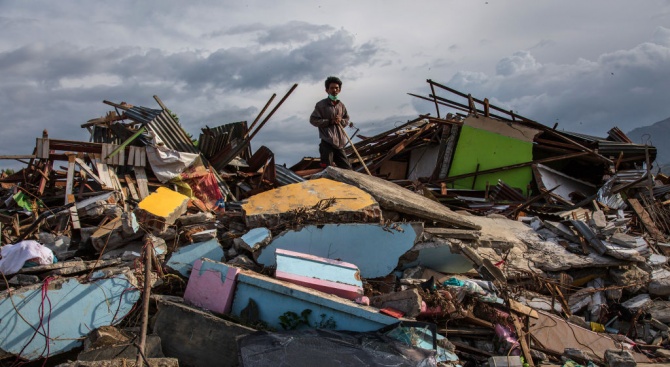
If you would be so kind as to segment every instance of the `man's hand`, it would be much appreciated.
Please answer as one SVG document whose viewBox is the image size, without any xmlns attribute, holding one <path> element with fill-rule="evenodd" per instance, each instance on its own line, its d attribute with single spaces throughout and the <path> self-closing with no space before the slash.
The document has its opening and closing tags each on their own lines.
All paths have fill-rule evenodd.
<svg viewBox="0 0 670 367">
<path fill-rule="evenodd" d="M 339 116 L 337 116 L 333 118 L 332 123 L 335 125 L 340 125 L 342 121 L 342 118 Z"/>
</svg>

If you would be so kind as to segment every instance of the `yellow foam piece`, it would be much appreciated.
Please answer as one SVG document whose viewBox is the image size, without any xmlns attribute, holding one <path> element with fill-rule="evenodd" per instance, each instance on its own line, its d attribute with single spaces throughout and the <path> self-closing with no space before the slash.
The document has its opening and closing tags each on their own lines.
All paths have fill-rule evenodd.
<svg viewBox="0 0 670 367">
<path fill-rule="evenodd" d="M 336 198 L 334 204 L 327 208 L 326 212 L 351 211 L 360 211 L 377 204 L 376 200 L 368 193 L 356 187 L 343 183 L 324 178 L 302 182 L 288 185 L 252 196 L 242 207 L 248 217 L 259 214 L 277 214 L 303 207 L 312 207 L 324 199 Z"/>
<path fill-rule="evenodd" d="M 138 204 L 138 207 L 154 215 L 165 218 L 169 216 L 186 201 L 190 198 L 184 195 L 164 187 L 160 187 L 153 193 L 152 193 Z"/>
</svg>

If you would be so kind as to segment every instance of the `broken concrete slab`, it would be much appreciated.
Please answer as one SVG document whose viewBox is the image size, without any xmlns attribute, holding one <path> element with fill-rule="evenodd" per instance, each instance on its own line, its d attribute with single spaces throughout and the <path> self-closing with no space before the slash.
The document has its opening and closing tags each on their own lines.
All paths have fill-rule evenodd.
<svg viewBox="0 0 670 367">
<path fill-rule="evenodd" d="M 115 249 L 123 246 L 127 243 L 142 237 L 145 232 L 141 231 L 131 230 L 132 226 L 124 225 L 124 221 L 134 221 L 134 214 L 131 213 L 130 217 L 118 217 L 107 223 L 99 227 L 90 237 L 91 242 L 95 250 L 99 252 Z"/>
<path fill-rule="evenodd" d="M 642 245 L 646 244 L 646 242 L 643 238 L 639 237 L 635 237 L 621 232 L 617 232 L 609 237 L 609 241 L 611 242 L 627 248 L 636 248 Z"/>
<path fill-rule="evenodd" d="M 198 307 L 222 314 L 229 313 L 231 308 L 237 275 L 240 271 L 240 269 L 206 258 L 195 260 L 184 295 L 184 300 L 188 303 Z"/>
<path fill-rule="evenodd" d="M 53 276 L 66 276 L 80 273 L 89 271 L 93 269 L 97 269 L 102 268 L 109 267 L 121 264 L 121 259 L 110 259 L 112 260 L 99 261 L 93 260 L 84 262 L 80 264 L 67 267 L 62 267 L 58 269 L 53 270 L 47 273 L 48 275 Z"/>
<path fill-rule="evenodd" d="M 3 326 L 0 330 L 0 350 L 30 360 L 36 360 L 43 356 L 48 345 L 50 354 L 58 354 L 80 346 L 84 337 L 90 330 L 105 325 L 112 325 L 121 321 L 132 309 L 139 298 L 138 283 L 129 268 L 120 268 L 92 274 L 89 282 L 83 283 L 77 278 L 62 278 L 51 280 L 43 284 L 26 287 L 0 293 L 0 317 Z M 47 312 L 49 316 L 48 336 L 34 330 L 42 330 L 44 319 Z M 48 304 L 43 303 L 41 293 L 45 290 L 49 300 Z M 41 307 L 46 307 L 45 316 L 40 311 Z"/>
<path fill-rule="evenodd" d="M 224 256 L 224 251 L 222 247 L 216 239 L 213 239 L 206 242 L 196 243 L 182 247 L 172 253 L 166 264 L 167 267 L 176 271 L 185 277 L 189 277 L 193 265 L 198 259 L 205 258 L 217 261 L 225 261 Z"/>
<path fill-rule="evenodd" d="M 624 268 L 614 268 L 609 270 L 610 279 L 618 286 L 625 287 L 624 289 L 628 292 L 633 293 L 637 293 L 646 287 L 650 277 L 648 273 L 636 266 L 632 265 Z"/>
<path fill-rule="evenodd" d="M 638 312 L 638 310 L 643 309 L 650 307 L 653 302 L 651 299 L 649 294 L 640 294 L 629 299 L 620 305 L 634 314 Z"/>
<path fill-rule="evenodd" d="M 137 355 L 138 349 L 130 340 L 124 343 L 118 343 L 88 348 L 78 354 L 76 359 L 79 361 L 102 361 L 120 359 L 135 360 Z M 148 358 L 163 358 L 164 356 L 162 352 L 160 336 L 155 335 L 147 335 L 145 343 L 145 356 Z"/>
<path fill-rule="evenodd" d="M 389 307 L 400 311 L 408 318 L 416 318 L 421 313 L 422 307 L 422 298 L 417 289 L 409 289 L 407 290 L 371 297 L 370 300 L 371 305 L 378 308 L 387 308 Z"/>
<path fill-rule="evenodd" d="M 648 312 L 652 315 L 653 318 L 670 325 L 670 301 L 662 301 L 658 300 L 653 302 L 653 304 L 648 308 Z"/>
<path fill-rule="evenodd" d="M 245 271 L 239 274 L 231 313 L 236 316 L 241 317 L 244 309 L 248 307 L 251 301 L 256 301 L 259 320 L 276 329 L 282 329 L 281 318 L 290 312 L 300 315 L 306 310 L 310 310 L 308 320 L 310 325 L 317 325 L 321 323 L 327 323 L 337 330 L 370 331 L 398 322 L 396 318 L 381 314 L 378 309 L 360 305 L 345 299 L 298 285 L 266 277 L 252 272 Z"/>
<path fill-rule="evenodd" d="M 177 222 L 182 226 L 187 226 L 202 223 L 214 221 L 216 218 L 212 213 L 208 212 L 202 212 L 200 213 L 183 215 L 178 218 Z"/>
<path fill-rule="evenodd" d="M 151 228 L 159 232 L 162 232 L 175 222 L 179 217 L 187 211 L 188 197 L 165 187 L 160 187 L 140 202 L 134 212 L 139 222 L 143 223 L 146 227 Z"/>
<path fill-rule="evenodd" d="M 618 259 L 625 260 L 633 262 L 645 262 L 646 259 L 636 249 L 623 247 L 606 241 L 601 241 L 605 248 L 605 253 L 608 255 Z"/>
<path fill-rule="evenodd" d="M 436 236 L 447 239 L 479 240 L 480 235 L 480 231 L 472 230 L 461 229 L 447 228 L 424 228 L 424 232 L 434 236 Z"/>
<path fill-rule="evenodd" d="M 332 221 L 339 222 L 379 222 L 381 218 L 381 211 L 377 202 L 370 194 L 353 186 L 343 183 L 323 178 L 287 185 L 252 196 L 242 206 L 245 220 L 248 227 L 273 227 L 285 220 L 292 220 L 303 211 L 313 209 L 310 213 L 310 219 L 318 220 L 324 222 Z"/>
<path fill-rule="evenodd" d="M 481 227 L 471 221 L 470 217 L 459 214 L 452 211 L 440 203 L 427 198 L 395 184 L 380 178 L 364 174 L 351 170 L 346 170 L 334 167 L 327 167 L 322 176 L 344 183 L 355 186 L 371 194 L 377 201 L 383 209 L 395 211 L 425 219 L 435 221 L 459 228 L 470 229 L 481 229 Z"/>
<path fill-rule="evenodd" d="M 276 249 L 276 264 L 275 277 L 278 279 L 349 299 L 353 300 L 364 295 L 359 269 L 353 264 L 312 255 L 280 249 Z"/>
<path fill-rule="evenodd" d="M 161 339 L 163 353 L 167 356 L 176 358 L 193 367 L 228 366 L 238 366 L 238 350 L 235 338 L 255 332 L 254 329 L 222 319 L 192 307 L 183 304 L 178 297 L 152 296 L 152 299 L 157 301 L 158 310 L 155 317 L 154 331 Z"/>
<path fill-rule="evenodd" d="M 666 296 L 670 295 L 670 271 L 663 269 L 657 269 L 652 271 L 650 281 L 648 287 L 649 293 L 653 295 L 660 296 Z"/>
<path fill-rule="evenodd" d="M 544 226 L 548 229 L 555 234 L 568 240 L 572 242 L 579 243 L 580 239 L 578 235 L 569 227 L 562 223 L 558 222 L 548 221 L 544 221 Z"/>
<path fill-rule="evenodd" d="M 234 245 L 236 249 L 243 249 L 250 252 L 254 252 L 270 243 L 272 237 L 269 229 L 262 227 L 252 229 L 242 236 L 234 239 Z"/>
<path fill-rule="evenodd" d="M 385 276 L 392 272 L 398 264 L 398 259 L 406 252 L 412 248 L 422 232 L 422 223 L 393 223 L 387 226 L 376 224 L 358 224 L 328 224 L 316 226 L 306 226 L 297 230 L 288 230 L 276 237 L 266 248 L 262 249 L 257 259 L 258 263 L 267 266 L 275 266 L 275 252 L 277 248 L 353 263 L 357 265 L 361 272 L 361 276 L 365 278 L 373 278 Z"/>
<path fill-rule="evenodd" d="M 634 358 L 632 354 L 628 351 L 624 350 L 620 350 L 607 350 L 604 356 L 608 366 L 613 367 L 636 367 L 637 363 Z"/>
</svg>

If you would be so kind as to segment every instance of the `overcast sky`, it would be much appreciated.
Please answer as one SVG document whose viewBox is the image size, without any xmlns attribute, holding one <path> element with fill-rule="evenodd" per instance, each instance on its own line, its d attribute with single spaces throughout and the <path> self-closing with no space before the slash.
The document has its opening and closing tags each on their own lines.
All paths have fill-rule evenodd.
<svg viewBox="0 0 670 367">
<path fill-rule="evenodd" d="M 406 94 L 430 94 L 426 79 L 431 79 L 551 126 L 558 121 L 560 129 L 602 136 L 614 125 L 626 132 L 670 117 L 670 0 L 629 1 L 625 0 L 561 1 L 516 0 L 352 1 L 165 1 L 0 1 L 0 110 L 1 116 L 0 155 L 31 154 L 36 140 L 45 128 L 54 139 L 88 140 L 88 133 L 80 125 L 111 110 L 102 100 L 159 108 L 151 96 L 156 95 L 178 116 L 186 130 L 197 137 L 202 127 L 244 120 L 251 122 L 274 92 L 281 98 L 295 82 L 298 88 L 252 141 L 253 150 L 264 144 L 276 153 L 278 163 L 294 164 L 304 156 L 318 156 L 318 132 L 307 121 L 315 103 L 325 96 L 323 81 L 328 75 L 339 75 L 344 81 L 341 95 L 355 124 L 366 134 L 381 132 L 426 112 L 435 115 L 434 106 Z M 1 167 L 15 166 L 15 161 L 2 161 Z"/>
</svg>

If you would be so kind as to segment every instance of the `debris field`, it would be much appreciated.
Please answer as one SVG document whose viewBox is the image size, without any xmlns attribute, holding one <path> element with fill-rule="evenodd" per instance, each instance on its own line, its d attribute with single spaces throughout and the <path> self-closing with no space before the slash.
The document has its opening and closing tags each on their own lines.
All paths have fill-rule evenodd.
<svg viewBox="0 0 670 367">
<path fill-rule="evenodd" d="M 182 129 L 177 116 L 155 95 L 159 109 L 105 101 L 110 111 L 81 125 L 91 134 L 88 142 L 57 139 L 42 131 L 31 154 L 0 157 L 22 161 L 26 167 L 1 178 L 0 236 L 0 366 L 315 366 L 431 366 L 626 366 L 663 364 L 670 362 L 670 177 L 654 170 L 656 147 L 634 143 L 615 126 L 603 138 L 558 130 L 428 79 L 429 94 L 411 96 L 434 103 L 435 110 L 370 137 L 354 133 L 346 150 L 354 170 L 319 166 L 319 159 L 306 157 L 291 167 L 276 162 L 273 152 L 265 145 L 253 150 L 250 143 L 297 87 L 297 83 L 276 103 L 274 94 L 249 125 L 246 120 L 203 129 L 197 140 Z"/>
</svg>

